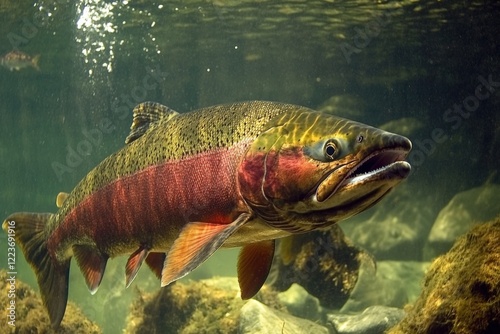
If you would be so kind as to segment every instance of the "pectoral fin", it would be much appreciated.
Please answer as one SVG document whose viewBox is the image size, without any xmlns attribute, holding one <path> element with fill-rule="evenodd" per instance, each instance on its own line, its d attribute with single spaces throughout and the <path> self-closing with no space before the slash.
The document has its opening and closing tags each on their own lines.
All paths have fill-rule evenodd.
<svg viewBox="0 0 500 334">
<path fill-rule="evenodd" d="M 296 256 L 300 250 L 301 243 L 295 242 L 297 239 L 296 235 L 292 235 L 287 237 L 281 238 L 279 241 L 279 255 L 284 265 L 288 265 L 292 263 L 293 260 L 295 260 Z"/>
<path fill-rule="evenodd" d="M 241 250 L 239 255 L 237 268 L 239 285 L 240 285 L 241 297 L 244 300 L 252 298 L 260 289 L 264 283 L 269 273 L 274 256 L 275 246 L 275 240 L 267 240 L 256 243 L 245 245 Z"/>
<path fill-rule="evenodd" d="M 247 213 L 242 213 L 230 224 L 225 224 L 194 222 L 186 225 L 174 243 L 169 251 L 162 270 L 161 287 L 165 286 L 176 280 L 181 278 L 186 275 L 197 267 L 212 255 L 235 231 L 249 220 L 251 215 Z"/>
</svg>

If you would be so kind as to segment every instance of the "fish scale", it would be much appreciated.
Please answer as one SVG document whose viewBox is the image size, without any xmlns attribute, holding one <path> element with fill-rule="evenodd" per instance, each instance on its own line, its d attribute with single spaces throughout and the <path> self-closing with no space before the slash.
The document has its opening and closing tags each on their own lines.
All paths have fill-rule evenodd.
<svg viewBox="0 0 500 334">
<path fill-rule="evenodd" d="M 128 144 L 125 149 L 111 155 L 102 162 L 83 179 L 74 189 L 57 215 L 51 223 L 55 228 L 64 217 L 85 198 L 103 186 L 117 179 L 134 173 L 148 166 L 157 164 L 163 161 L 173 161 L 208 150 L 220 147 L 228 147 L 246 138 L 255 138 L 265 124 L 276 115 L 288 110 L 284 108 L 277 109 L 273 103 L 267 103 L 259 104 L 258 109 L 254 107 L 252 102 L 219 106 L 215 108 L 205 108 L 192 113 L 180 114 L 176 117 L 171 119 L 160 119 L 160 123 L 153 129 L 150 134 Z M 162 128 L 161 123 L 169 125 Z M 221 128 L 223 132 L 216 130 Z M 143 108 L 142 103 L 139 108 Z M 292 104 L 287 107 L 292 108 Z"/>
</svg>

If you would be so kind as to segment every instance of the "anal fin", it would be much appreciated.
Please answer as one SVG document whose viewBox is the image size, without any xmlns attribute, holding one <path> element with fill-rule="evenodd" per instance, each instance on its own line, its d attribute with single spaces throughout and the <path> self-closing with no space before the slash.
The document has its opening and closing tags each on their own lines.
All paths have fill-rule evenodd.
<svg viewBox="0 0 500 334">
<path fill-rule="evenodd" d="M 148 254 L 149 250 L 141 245 L 135 252 L 131 254 L 127 262 L 126 267 L 126 287 L 127 289 L 135 278 L 144 260 Z"/>
<path fill-rule="evenodd" d="M 108 257 L 102 254 L 97 250 L 89 246 L 83 245 L 73 245 L 73 252 L 76 259 L 79 267 L 84 277 L 85 277 L 86 283 L 91 294 L 95 294 L 102 280 Z"/>
<path fill-rule="evenodd" d="M 165 263 L 166 255 L 165 253 L 154 252 L 150 252 L 147 256 L 145 260 L 146 263 L 157 277 L 157 278 L 161 279 L 161 276 L 164 263 Z"/>
<path fill-rule="evenodd" d="M 194 222 L 186 225 L 174 243 L 169 251 L 162 271 L 161 286 L 163 287 L 183 277 L 196 268 L 213 254 L 235 231 L 249 220 L 251 215 L 247 213 L 242 213 L 231 224 L 225 224 Z"/>
<path fill-rule="evenodd" d="M 275 240 L 268 240 L 246 245 L 241 249 L 238 259 L 237 271 L 241 294 L 241 298 L 244 300 L 252 298 L 260 289 L 264 283 L 269 273 L 273 260 L 275 248 Z"/>
</svg>

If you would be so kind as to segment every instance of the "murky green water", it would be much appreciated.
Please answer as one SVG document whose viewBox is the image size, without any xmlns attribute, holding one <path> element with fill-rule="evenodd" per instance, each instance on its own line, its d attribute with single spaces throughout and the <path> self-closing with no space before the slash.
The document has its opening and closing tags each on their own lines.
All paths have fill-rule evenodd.
<svg viewBox="0 0 500 334">
<path fill-rule="evenodd" d="M 499 183 L 500 135 L 500 63 L 498 55 L 500 6 L 494 1 L 456 2 L 413 1 L 112 1 L 5 1 L 0 2 L 0 54 L 17 49 L 31 56 L 40 55 L 39 72 L 31 67 L 18 71 L 0 68 L 0 213 L 5 217 L 14 211 L 54 212 L 57 192 L 69 192 L 86 173 L 105 157 L 122 146 L 132 120 L 131 109 L 139 102 L 150 100 L 160 102 L 182 112 L 215 104 L 245 100 L 274 100 L 318 108 L 334 95 L 338 97 L 334 111 L 342 116 L 377 126 L 398 120 L 389 130 L 409 136 L 415 146 L 409 158 L 414 170 L 406 185 L 412 189 L 409 195 L 397 189 L 390 200 L 395 205 L 391 215 L 398 218 L 398 205 L 413 208 L 415 212 L 425 212 L 429 223 L 420 232 L 423 236 L 403 259 L 417 261 L 423 260 L 422 249 L 430 227 L 440 211 L 456 193 L 489 183 Z M 73 264 L 70 285 L 70 298 L 79 304 L 87 316 L 96 321 L 108 332 L 119 332 L 127 313 L 127 305 L 134 297 L 134 288 L 124 290 L 123 259 L 111 261 L 98 294 L 90 296 L 78 270 Z M 235 275 L 236 252 L 223 250 L 190 278 Z M 18 278 L 36 286 L 35 277 L 18 251 Z M 133 285 L 151 287 L 155 281 L 145 268 Z M 108 312 L 104 303 L 124 306 Z M 491 83 L 477 95 L 477 87 L 485 81 Z M 7 267 L 7 256 L 1 255 L 0 266 Z M 389 252 L 383 259 L 402 258 Z M 373 209 L 357 220 L 369 219 Z M 1 234 L 1 247 L 5 248 L 6 236 Z M 342 224 L 349 231 L 349 221 Z"/>
</svg>

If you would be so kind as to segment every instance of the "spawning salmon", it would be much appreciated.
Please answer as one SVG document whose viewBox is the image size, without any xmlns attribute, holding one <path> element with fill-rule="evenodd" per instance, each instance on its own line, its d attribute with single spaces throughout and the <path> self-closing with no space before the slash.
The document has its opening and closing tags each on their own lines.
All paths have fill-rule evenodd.
<svg viewBox="0 0 500 334">
<path fill-rule="evenodd" d="M 75 258 L 91 293 L 95 293 L 101 282 L 108 258 L 129 254 L 125 270 L 127 287 L 131 284 L 144 261 L 161 280 L 161 286 L 165 286 L 181 278 L 200 265 L 220 247 L 242 247 L 238 260 L 237 270 L 242 299 L 249 299 L 258 292 L 268 275 L 274 253 L 275 239 L 300 233 L 326 228 L 372 206 L 409 175 L 410 165 L 405 161 L 412 144 L 407 138 L 359 123 L 299 106 L 272 102 L 252 101 L 210 107 L 186 113 L 179 113 L 158 103 L 144 102 L 134 109 L 131 130 L 124 147 L 104 160 L 79 182 L 70 194 L 59 193 L 56 201 L 59 208 L 56 213 L 13 213 L 3 223 L 4 230 L 14 227 L 16 241 L 36 274 L 42 298 L 53 327 L 58 327 L 64 316 L 68 293 L 68 277 L 71 258 Z"/>
</svg>

